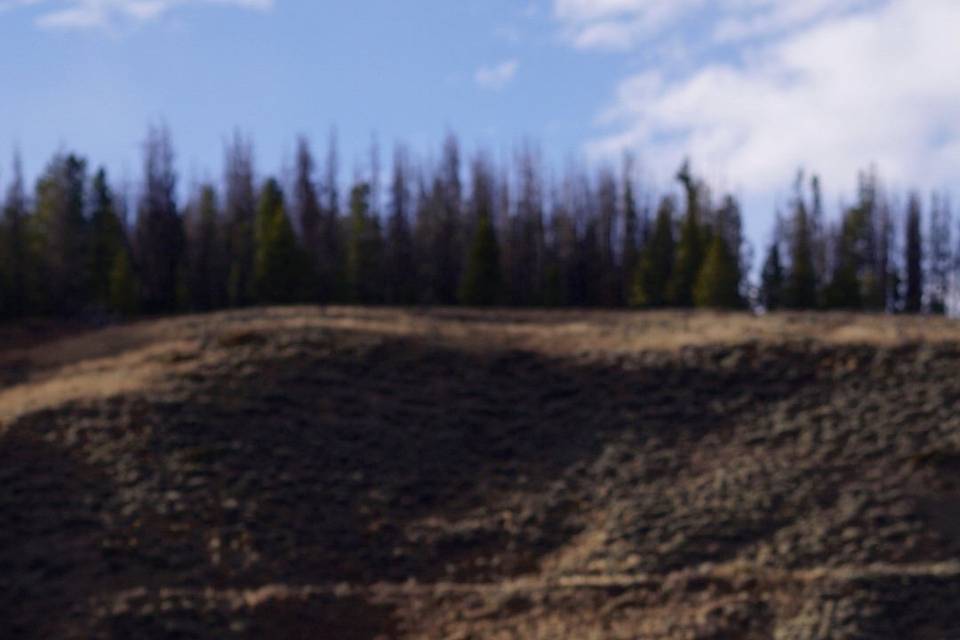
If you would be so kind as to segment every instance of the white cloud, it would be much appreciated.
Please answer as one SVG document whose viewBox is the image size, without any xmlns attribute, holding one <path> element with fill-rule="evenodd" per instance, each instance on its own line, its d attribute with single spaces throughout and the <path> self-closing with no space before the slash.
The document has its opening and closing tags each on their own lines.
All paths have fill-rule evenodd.
<svg viewBox="0 0 960 640">
<path fill-rule="evenodd" d="M 16 9 L 39 4 L 46 0 L 0 0 L 0 14 Z"/>
<path fill-rule="evenodd" d="M 960 179 L 960 118 L 960 76 L 952 67 L 960 57 L 960 41 L 955 34 L 960 21 L 960 4 L 955 0 L 897 0 L 854 15 L 822 21 L 775 40 L 757 45 L 739 62 L 707 64 L 682 77 L 673 79 L 659 70 L 648 70 L 622 80 L 614 100 L 598 121 L 612 130 L 589 144 L 592 154 L 614 153 L 626 147 L 636 147 L 665 166 L 675 165 L 688 152 L 700 166 L 718 168 L 729 179 L 748 186 L 755 193 L 780 187 L 800 165 L 819 172 L 833 185 L 848 185 L 859 170 L 874 162 L 885 177 L 900 185 L 937 186 Z"/>
<path fill-rule="evenodd" d="M 493 66 L 485 66 L 481 67 L 475 72 L 474 79 L 478 86 L 486 89 L 495 90 L 500 90 L 506 87 L 515 77 L 519 68 L 519 63 L 516 59 L 512 59 Z"/>
<path fill-rule="evenodd" d="M 629 48 L 642 38 L 663 28 L 702 4 L 705 0 L 672 0 L 668 2 L 660 0 L 554 0 L 554 16 L 563 26 L 565 38 L 575 46 L 582 49 L 598 49 L 621 50 Z"/>
<path fill-rule="evenodd" d="M 266 10 L 272 8 L 275 0 L 10 0 L 0 3 L 0 10 L 7 10 L 35 5 L 41 9 L 35 20 L 39 27 L 53 29 L 77 29 L 108 28 L 125 24 L 139 24 L 157 19 L 177 7 L 202 4 L 231 6 L 245 9 Z"/>
<path fill-rule="evenodd" d="M 561 25 L 564 38 L 576 48 L 602 50 L 628 50 L 661 37 L 671 28 L 685 21 L 695 20 L 709 22 L 712 42 L 736 41 L 784 33 L 832 17 L 848 14 L 853 11 L 875 5 L 886 0 L 566 0 L 553 0 L 553 16 Z"/>
<path fill-rule="evenodd" d="M 741 41 L 754 38 L 766 39 L 822 21 L 850 14 L 855 11 L 879 6 L 876 0 L 803 0 L 803 2 L 779 2 L 771 0 L 752 0 L 752 6 L 740 6 L 740 11 L 730 10 L 724 13 L 716 25 L 713 34 L 715 40 L 719 42 Z M 750 0 L 744 0 L 743 5 L 751 5 Z"/>
</svg>

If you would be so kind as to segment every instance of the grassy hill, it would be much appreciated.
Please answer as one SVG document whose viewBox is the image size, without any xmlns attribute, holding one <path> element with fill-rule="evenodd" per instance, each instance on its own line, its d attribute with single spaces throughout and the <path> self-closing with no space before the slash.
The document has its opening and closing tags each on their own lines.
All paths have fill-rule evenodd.
<svg viewBox="0 0 960 640">
<path fill-rule="evenodd" d="M 945 319 L 803 314 L 762 317 L 723 314 L 355 309 L 303 307 L 190 316 L 61 335 L 45 343 L 11 340 L 0 356 L 0 613 L 12 638 L 773 638 L 937 638 L 960 637 L 960 325 Z"/>
</svg>

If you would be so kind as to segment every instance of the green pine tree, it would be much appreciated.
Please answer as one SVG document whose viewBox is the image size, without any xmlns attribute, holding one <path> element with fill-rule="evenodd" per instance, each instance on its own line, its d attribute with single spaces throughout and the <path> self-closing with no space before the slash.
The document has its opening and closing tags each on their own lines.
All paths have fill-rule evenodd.
<svg viewBox="0 0 960 640">
<path fill-rule="evenodd" d="M 793 309 L 811 309 L 817 307 L 817 276 L 815 268 L 813 228 L 802 192 L 803 178 L 802 173 L 797 176 L 792 220 L 790 224 L 789 249 L 790 266 L 784 293 L 784 301 L 786 306 Z"/>
<path fill-rule="evenodd" d="M 921 227 L 921 208 L 920 199 L 916 194 L 912 194 L 909 201 L 906 225 L 906 242 L 905 251 L 906 273 L 906 289 L 904 309 L 907 313 L 918 313 L 922 310 L 923 294 L 923 245 Z"/>
<path fill-rule="evenodd" d="M 254 267 L 254 285 L 258 302 L 267 304 L 296 302 L 304 292 L 302 284 L 305 272 L 308 268 L 291 223 L 285 209 L 283 195 L 278 182 L 272 178 L 267 180 L 261 194 L 257 213 L 255 238 L 256 244 Z"/>
<path fill-rule="evenodd" d="M 187 289 L 188 307 L 197 310 L 209 310 L 223 306 L 227 300 L 227 259 L 223 239 L 219 207 L 215 188 L 210 184 L 201 186 L 189 207 L 187 230 L 188 247 L 186 264 L 187 270 L 185 281 Z"/>
<path fill-rule="evenodd" d="M 943 194 L 934 192 L 929 213 L 929 221 L 926 281 L 927 311 L 932 314 L 941 315 L 946 313 L 950 295 L 951 277 L 955 263 L 950 244 L 952 216 L 948 198 Z"/>
<path fill-rule="evenodd" d="M 653 233 L 640 255 L 634 275 L 630 301 L 632 306 L 649 308 L 664 307 L 668 302 L 668 284 L 671 279 L 675 255 L 675 250 L 673 230 L 675 205 L 672 198 L 664 198 L 660 203 Z"/>
<path fill-rule="evenodd" d="M 782 307 L 784 303 L 784 294 L 785 276 L 780 254 L 779 242 L 774 241 L 770 246 L 761 274 L 760 301 L 767 311 L 774 311 Z"/>
<path fill-rule="evenodd" d="M 694 303 L 699 307 L 703 307 L 723 309 L 733 309 L 740 308 L 744 305 L 739 291 L 741 275 L 737 257 L 733 254 L 721 233 L 714 233 L 708 251 L 694 288 Z"/>
<path fill-rule="evenodd" d="M 692 176 L 688 163 L 684 163 L 676 178 L 684 185 L 687 203 L 687 209 L 680 230 L 680 236 L 676 251 L 676 262 L 668 289 L 668 302 L 674 307 L 691 307 L 694 302 L 694 291 L 704 259 L 704 247 L 709 245 L 705 240 L 705 230 L 702 225 L 700 211 L 702 195 L 699 182 Z"/>
<path fill-rule="evenodd" d="M 371 190 L 368 183 L 362 182 L 353 187 L 350 196 L 350 211 L 347 256 L 347 283 L 350 302 L 363 304 L 381 302 L 380 270 L 382 246 L 382 240 L 379 222 L 370 212 L 370 202 Z"/>
<path fill-rule="evenodd" d="M 91 189 L 92 195 L 90 223 L 90 259 L 89 267 L 91 291 L 94 300 L 97 304 L 105 306 L 109 305 L 111 294 L 111 281 L 118 254 L 124 250 L 125 236 L 120 219 L 117 214 L 113 195 L 108 185 L 105 170 L 101 168 L 94 176 Z"/>
<path fill-rule="evenodd" d="M 252 143 L 237 131 L 227 146 L 225 156 L 223 218 L 223 230 L 225 249 L 228 262 L 225 268 L 227 276 L 227 296 L 230 307 L 245 306 L 254 301 L 253 267 L 256 249 L 255 235 L 257 202 L 254 174 Z"/>
<path fill-rule="evenodd" d="M 460 289 L 460 301 L 464 304 L 474 306 L 492 306 L 500 300 L 501 281 L 499 248 L 494 227 L 488 214 L 480 215 L 468 254 L 466 267 Z"/>
<path fill-rule="evenodd" d="M 544 271 L 544 285 L 543 302 L 546 307 L 558 307 L 562 306 L 566 303 L 565 299 L 563 277 L 560 266 L 554 261 L 548 261 Z"/>
<path fill-rule="evenodd" d="M 29 240 L 30 222 L 22 173 L 22 167 L 19 156 L 14 156 L 13 179 L 7 192 L 0 221 L 0 291 L 0 317 L 22 317 L 30 311 L 28 290 L 34 263 Z"/>
<path fill-rule="evenodd" d="M 638 265 L 638 236 L 639 224 L 636 197 L 634 193 L 633 174 L 633 158 L 628 154 L 624 159 L 623 172 L 623 195 L 622 199 L 623 215 L 623 227 L 621 256 L 622 278 L 622 287 L 621 300 L 629 302 L 631 298 L 633 281 Z"/>
<path fill-rule="evenodd" d="M 11 265 L 12 261 L 9 255 L 10 243 L 8 239 L 9 233 L 6 225 L 1 223 L 5 222 L 0 218 L 0 319 L 9 317 L 13 317 L 17 315 L 14 309 L 13 296 L 13 278 Z"/>
<path fill-rule="evenodd" d="M 88 233 L 87 221 L 84 216 L 86 177 L 86 161 L 75 155 L 57 154 L 36 184 L 36 211 L 31 218 L 32 228 L 30 249 L 37 258 L 32 289 L 35 307 L 40 311 L 66 314 L 78 312 L 87 301 L 88 289 L 85 277 Z"/>
<path fill-rule="evenodd" d="M 109 278 L 109 307 L 116 312 L 128 316 L 136 314 L 139 310 L 139 293 L 137 280 L 130 261 L 129 254 L 126 248 L 121 248 L 115 255 Z"/>
<path fill-rule="evenodd" d="M 858 206 L 847 210 L 844 216 L 834 242 L 835 248 L 834 267 L 829 284 L 825 292 L 825 303 L 828 308 L 856 310 L 862 309 L 864 300 L 862 276 L 865 262 L 862 255 L 862 240 L 864 233 L 864 218 L 862 208 Z"/>
<path fill-rule="evenodd" d="M 142 306 L 144 311 L 151 313 L 163 313 L 177 310 L 184 257 L 185 237 L 182 218 L 176 199 L 177 192 L 173 150 L 169 132 L 165 127 L 150 128 L 144 148 L 143 169 L 144 184 L 139 203 L 135 231 L 135 243 Z"/>
</svg>

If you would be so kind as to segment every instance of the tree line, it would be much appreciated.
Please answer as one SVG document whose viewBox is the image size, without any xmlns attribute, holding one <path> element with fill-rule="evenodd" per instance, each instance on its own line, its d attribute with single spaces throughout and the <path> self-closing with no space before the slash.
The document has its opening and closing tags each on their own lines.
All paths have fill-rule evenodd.
<svg viewBox="0 0 960 640">
<path fill-rule="evenodd" d="M 592 173 L 575 166 L 553 176 L 533 145 L 522 146 L 511 161 L 497 163 L 484 151 L 464 160 L 457 138 L 448 135 L 435 161 L 418 163 L 402 144 L 394 150 L 389 177 L 381 179 L 379 152 L 373 148 L 368 168 L 356 175 L 342 195 L 336 139 L 332 135 L 322 162 L 318 162 L 306 138 L 298 139 L 293 167 L 281 176 L 258 176 L 251 141 L 237 133 L 225 144 L 223 181 L 194 184 L 181 204 L 170 134 L 164 127 L 151 128 L 144 144 L 142 179 L 135 195 L 112 186 L 104 169 L 92 170 L 86 159 L 72 152 L 55 153 L 29 193 L 16 159 L 0 218 L 0 313 L 3 317 L 155 314 L 272 304 L 309 303 L 569 307 L 832 309 L 943 313 L 957 269 L 950 241 L 951 215 L 949 199 L 936 193 L 927 209 L 925 234 L 922 198 L 911 193 L 904 202 L 884 190 L 874 171 L 861 174 L 856 200 L 833 222 L 826 220 L 819 179 L 798 174 L 786 211 L 776 213 L 775 233 L 765 252 L 758 284 L 750 283 L 750 250 L 743 236 L 740 204 L 731 194 L 717 196 L 686 162 L 677 173 L 677 193 L 656 194 L 641 187 L 629 155 L 618 170 L 605 166 Z"/>
</svg>

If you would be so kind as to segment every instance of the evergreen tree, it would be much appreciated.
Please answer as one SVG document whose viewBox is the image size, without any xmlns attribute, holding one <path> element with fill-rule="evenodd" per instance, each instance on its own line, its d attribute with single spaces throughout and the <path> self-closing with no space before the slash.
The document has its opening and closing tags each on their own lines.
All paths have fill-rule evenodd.
<svg viewBox="0 0 960 640">
<path fill-rule="evenodd" d="M 231 306 L 243 306 L 251 303 L 254 298 L 253 274 L 255 246 L 254 221 L 256 213 L 256 195 L 255 191 L 252 144 L 236 131 L 225 149 L 225 195 L 224 212 L 226 232 L 226 252 L 229 257 L 228 276 L 228 297 Z"/>
<path fill-rule="evenodd" d="M 466 226 L 462 217 L 462 186 L 460 176 L 460 164 L 459 145 L 452 135 L 445 140 L 439 165 L 435 170 L 420 174 L 418 181 L 418 199 L 416 221 L 414 233 L 418 267 L 417 273 L 421 280 L 419 299 L 429 304 L 454 304 L 458 295 L 463 263 Z"/>
<path fill-rule="evenodd" d="M 620 298 L 624 302 L 630 299 L 633 280 L 637 268 L 638 256 L 638 240 L 639 224 L 633 179 L 633 161 L 631 155 L 626 155 L 624 159 L 623 178 L 623 232 L 621 256 L 621 265 L 623 288 Z"/>
<path fill-rule="evenodd" d="M 713 234 L 707 255 L 698 277 L 694 292 L 694 303 L 699 307 L 730 309 L 740 308 L 742 304 L 739 290 L 740 282 L 739 268 L 736 257 L 721 234 Z"/>
<path fill-rule="evenodd" d="M 570 195 L 572 185 L 569 175 L 558 185 L 552 185 L 551 192 L 550 216 L 548 220 L 550 241 L 547 252 L 546 263 L 544 303 L 549 306 L 567 306 L 577 303 L 581 290 L 577 288 L 580 284 L 575 277 L 579 250 L 579 241 L 577 235 L 577 223 L 574 218 Z"/>
<path fill-rule="evenodd" d="M 489 215 L 481 215 L 476 226 L 461 287 L 460 299 L 463 304 L 474 306 L 491 306 L 498 302 L 501 283 L 499 261 L 499 251 L 494 227 Z"/>
<path fill-rule="evenodd" d="M 255 246 L 258 250 L 263 247 L 273 225 L 273 221 L 284 208 L 284 195 L 278 181 L 272 177 L 265 180 L 259 194 L 255 220 L 254 231 Z M 255 264 L 259 261 L 255 256 Z M 258 272 L 255 267 L 254 273 Z"/>
<path fill-rule="evenodd" d="M 36 298 L 36 308 L 41 311 L 68 314 L 80 312 L 87 300 L 88 287 L 85 281 L 88 233 L 85 211 L 86 161 L 75 155 L 57 154 L 38 181 L 36 189 L 36 211 L 33 217 L 32 250 L 38 258 L 35 287 L 31 287 Z"/>
<path fill-rule="evenodd" d="M 602 269 L 603 259 L 601 246 L 604 242 L 600 239 L 604 236 L 601 223 L 593 216 L 587 216 L 584 230 L 578 244 L 575 266 L 576 282 L 574 289 L 576 293 L 576 306 L 595 307 L 601 306 L 604 302 L 603 290 L 594 283 L 604 282 Z"/>
<path fill-rule="evenodd" d="M 835 308 L 884 310 L 886 306 L 885 275 L 881 272 L 885 269 L 885 260 L 880 254 L 878 211 L 881 199 L 879 184 L 874 171 L 862 173 L 859 178 L 857 203 L 844 211 L 840 227 L 834 232 L 834 245 L 833 274 L 825 295 L 827 306 Z"/>
<path fill-rule="evenodd" d="M 904 282 L 902 273 L 900 269 L 896 267 L 892 267 L 888 275 L 889 281 L 890 300 L 889 311 L 896 313 L 904 310 L 905 300 Z"/>
<path fill-rule="evenodd" d="M 554 213 L 559 214 L 557 222 L 557 252 L 561 265 L 561 294 L 565 304 L 577 307 L 596 306 L 599 300 L 597 283 L 601 260 L 596 221 L 592 215 L 594 210 L 591 203 L 593 196 L 589 179 L 582 167 L 570 164 L 564 176 L 559 201 L 554 207 Z"/>
<path fill-rule="evenodd" d="M 490 306 L 499 302 L 501 285 L 500 260 L 500 253 L 493 220 L 493 179 L 483 160 L 479 158 L 474 162 L 471 201 L 472 217 L 474 221 L 473 237 L 468 252 L 466 265 L 460 289 L 460 302 L 472 306 Z"/>
<path fill-rule="evenodd" d="M 827 243 L 827 236 L 824 218 L 824 212 L 822 190 L 819 176 L 813 175 L 810 180 L 811 204 L 810 220 L 813 249 L 814 270 L 817 289 L 817 305 L 819 306 L 822 302 L 823 289 L 828 278 L 830 258 Z"/>
<path fill-rule="evenodd" d="M 928 308 L 931 313 L 942 314 L 946 312 L 952 268 L 952 257 L 950 235 L 952 223 L 949 201 L 945 194 L 934 193 L 930 210 L 929 257 L 928 279 L 927 286 Z"/>
<path fill-rule="evenodd" d="M 17 154 L 14 159 L 13 179 L 7 191 L 0 228 L 0 288 L 0 296 L 0 317 L 22 317 L 28 313 L 28 290 L 31 272 L 31 256 L 28 238 L 29 215 L 24 187 L 20 158 Z"/>
<path fill-rule="evenodd" d="M 329 288 L 320 281 L 320 274 L 323 268 L 322 254 L 325 250 L 323 237 L 324 231 L 324 221 L 317 189 L 314 179 L 315 164 L 306 137 L 299 137 L 297 144 L 296 161 L 293 191 L 293 205 L 294 217 L 298 222 L 303 249 L 305 273 L 300 277 L 308 291 L 308 300 L 316 299 L 327 301 L 331 295 Z"/>
<path fill-rule="evenodd" d="M 438 190 L 435 179 L 431 185 L 426 170 L 421 170 L 416 177 L 416 204 L 414 222 L 414 251 L 417 258 L 417 298 L 420 303 L 433 304 L 438 302 L 436 297 L 437 263 L 433 250 L 439 233 Z"/>
<path fill-rule="evenodd" d="M 567 296 L 564 265 L 559 250 L 558 232 L 562 229 L 555 218 L 549 216 L 546 221 L 545 240 L 543 298 L 543 304 L 548 307 L 557 307 L 565 305 Z"/>
<path fill-rule="evenodd" d="M 908 205 L 906 223 L 905 259 L 906 271 L 906 290 L 904 306 L 904 311 L 908 313 L 918 313 L 922 310 L 923 302 L 923 245 L 921 229 L 921 205 L 919 195 L 911 194 Z"/>
<path fill-rule="evenodd" d="M 873 168 L 861 175 L 859 187 L 859 202 L 856 208 L 859 227 L 858 250 L 859 266 L 858 270 L 863 308 L 873 311 L 885 311 L 887 307 L 887 276 L 886 272 L 888 261 L 886 238 L 886 199 L 875 170 Z"/>
<path fill-rule="evenodd" d="M 856 252 L 855 245 L 858 224 L 855 212 L 848 211 L 839 227 L 834 230 L 834 247 L 833 270 L 829 284 L 824 292 L 824 300 L 826 308 L 855 310 L 862 308 L 861 282 L 859 278 L 860 270 L 860 263 Z"/>
<path fill-rule="evenodd" d="M 544 289 L 543 275 L 545 251 L 544 242 L 544 223 L 542 170 L 540 155 L 531 145 L 525 145 L 516 156 L 516 166 L 518 174 L 517 195 L 514 214 L 508 217 L 504 235 L 505 250 L 503 257 L 506 267 L 508 289 L 506 293 L 510 303 L 519 306 L 541 305 Z"/>
<path fill-rule="evenodd" d="M 176 202 L 176 177 L 173 165 L 173 152 L 168 131 L 164 128 L 150 128 L 145 146 L 144 169 L 144 189 L 140 200 L 136 231 L 136 244 L 141 273 L 141 292 L 143 299 L 143 310 L 149 313 L 172 312 L 177 306 L 184 253 L 184 229 Z"/>
<path fill-rule="evenodd" d="M 365 182 L 359 182 L 352 189 L 350 195 L 350 223 L 347 256 L 347 279 L 349 298 L 350 302 L 364 304 L 381 302 L 380 263 L 382 246 L 379 222 L 369 213 L 370 185 Z"/>
<path fill-rule="evenodd" d="M 462 203 L 462 187 L 460 175 L 460 157 L 459 144 L 455 136 L 449 134 L 444 144 L 436 188 L 436 205 L 439 209 L 438 232 L 434 239 L 434 254 L 436 258 L 435 285 L 435 298 L 442 304 L 455 304 L 461 277 L 463 246 L 461 211 Z"/>
<path fill-rule="evenodd" d="M 897 300 L 896 283 L 893 276 L 895 228 L 891 204 L 886 198 L 882 198 L 878 204 L 876 221 L 877 251 L 874 268 L 877 283 L 874 300 L 874 308 L 879 311 L 887 311 L 896 309 Z"/>
<path fill-rule="evenodd" d="M 137 280 L 130 259 L 128 250 L 124 247 L 116 253 L 110 274 L 109 283 L 109 305 L 112 310 L 126 316 L 132 316 L 140 310 L 139 304 L 140 296 Z"/>
<path fill-rule="evenodd" d="M 89 267 L 91 290 L 94 302 L 103 307 L 109 306 L 112 272 L 119 253 L 126 252 L 126 242 L 124 230 L 117 214 L 114 196 L 108 184 L 105 171 L 102 167 L 93 178 L 91 192 L 90 239 L 90 263 Z"/>
<path fill-rule="evenodd" d="M 689 163 L 685 162 L 678 173 L 677 178 L 683 186 L 686 197 L 687 208 L 681 225 L 679 241 L 676 248 L 676 261 L 668 291 L 670 305 L 678 307 L 689 307 L 693 305 L 694 288 L 704 260 L 704 229 L 701 222 L 701 210 L 703 195 L 701 185 L 693 176 L 690 170 Z"/>
<path fill-rule="evenodd" d="M 256 246 L 254 268 L 254 288 L 257 300 L 261 304 L 292 303 L 302 299 L 304 292 L 303 284 L 306 267 L 304 256 L 285 208 L 283 194 L 278 182 L 271 177 L 265 183 L 260 195 L 256 223 Z"/>
<path fill-rule="evenodd" d="M 597 234 L 599 261 L 597 277 L 593 282 L 598 294 L 597 304 L 605 308 L 610 308 L 621 304 L 622 280 L 617 268 L 616 227 L 618 216 L 618 201 L 617 182 L 612 171 L 603 167 L 597 180 L 596 199 L 591 203 L 596 209 L 595 218 L 597 222 L 595 227 Z"/>
<path fill-rule="evenodd" d="M 11 261 L 9 255 L 8 229 L 4 219 L 0 217 L 0 321 L 6 318 L 18 315 L 14 310 L 15 305 L 11 303 L 12 275 L 10 265 Z"/>
<path fill-rule="evenodd" d="M 345 249 L 344 233 L 341 226 L 339 180 L 339 157 L 336 130 L 330 131 L 321 191 L 322 221 L 320 231 L 321 236 L 319 244 L 317 261 L 318 265 L 317 277 L 320 299 L 327 303 L 346 300 Z"/>
<path fill-rule="evenodd" d="M 638 307 L 663 307 L 669 303 L 668 284 L 671 280 L 675 256 L 675 251 L 673 230 L 675 205 L 672 198 L 664 197 L 659 205 L 654 230 L 641 254 L 635 276 L 631 300 L 632 305 Z"/>
<path fill-rule="evenodd" d="M 189 208 L 187 217 L 188 253 L 187 285 L 190 306 L 197 310 L 209 310 L 223 306 L 227 300 L 226 286 L 228 277 L 221 236 L 220 217 L 216 191 L 212 185 L 203 185 Z"/>
<path fill-rule="evenodd" d="M 767 311 L 774 311 L 782 307 L 784 303 L 785 276 L 780 255 L 780 242 L 775 239 L 771 244 L 761 274 L 760 302 Z"/>
<path fill-rule="evenodd" d="M 711 235 L 709 247 L 694 288 L 694 302 L 697 306 L 714 308 L 733 309 L 743 307 L 743 299 L 740 292 L 742 275 L 740 261 L 741 226 L 739 206 L 732 196 L 726 196 L 722 207 L 715 212 L 715 229 Z"/>
<path fill-rule="evenodd" d="M 417 301 L 417 266 L 410 220 L 413 206 L 409 182 L 411 171 L 407 150 L 399 146 L 394 152 L 393 173 L 390 191 L 390 211 L 388 219 L 385 252 L 385 303 L 409 305 Z"/>
<path fill-rule="evenodd" d="M 801 171 L 797 176 L 790 225 L 790 263 L 785 290 L 784 303 L 790 309 L 811 309 L 817 307 L 817 275 L 815 266 L 814 243 L 814 229 L 802 191 L 803 175 Z"/>
<path fill-rule="evenodd" d="M 749 289 L 746 276 L 750 269 L 750 262 L 752 258 L 752 252 L 745 245 L 742 215 L 739 203 L 733 196 L 729 194 L 723 198 L 722 206 L 714 212 L 715 228 L 713 233 L 721 235 L 731 255 L 738 285 L 738 296 L 742 305 L 747 300 Z M 712 241 L 711 233 L 706 233 L 705 237 Z"/>
<path fill-rule="evenodd" d="M 828 307 L 856 310 L 866 308 L 881 310 L 886 309 L 885 277 L 880 273 L 886 263 L 879 257 L 877 212 L 880 195 L 878 182 L 874 172 L 860 174 L 858 200 L 857 204 L 845 210 L 839 228 L 835 229 L 833 242 L 834 248 L 833 271 L 830 282 L 825 292 L 825 302 Z"/>
</svg>

